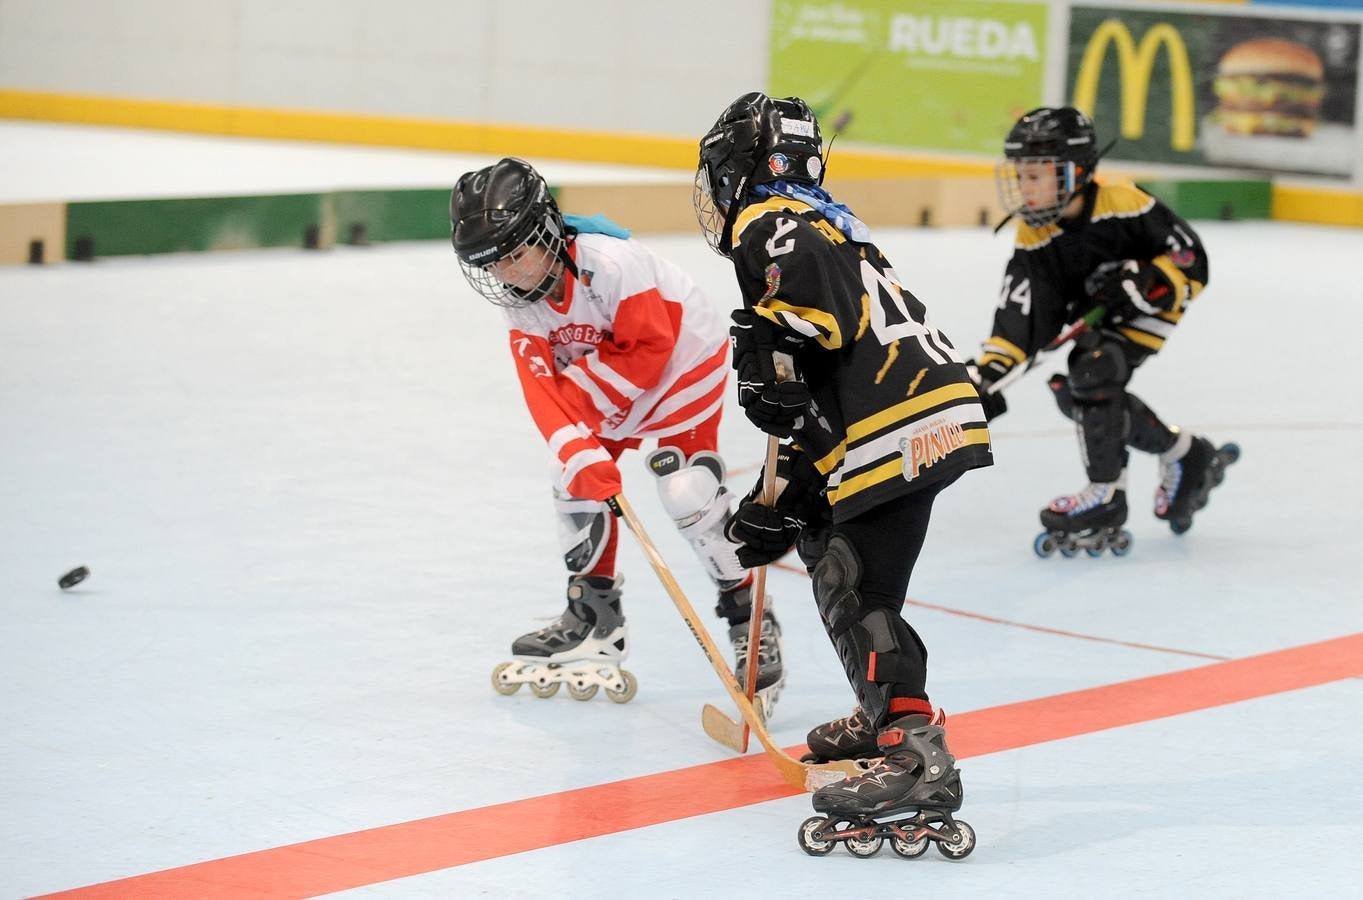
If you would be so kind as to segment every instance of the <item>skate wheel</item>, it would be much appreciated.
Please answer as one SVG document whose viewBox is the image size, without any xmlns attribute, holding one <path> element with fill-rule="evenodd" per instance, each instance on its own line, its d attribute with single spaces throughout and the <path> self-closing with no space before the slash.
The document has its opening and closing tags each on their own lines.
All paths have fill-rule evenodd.
<svg viewBox="0 0 1363 900">
<path fill-rule="evenodd" d="M 535 696 L 539 698 L 548 698 L 553 696 L 559 691 L 560 683 L 555 681 L 543 685 L 533 682 L 529 682 L 530 689 Z"/>
<path fill-rule="evenodd" d="M 904 858 L 911 859 L 918 858 L 927 852 L 930 842 L 929 838 L 923 836 L 916 840 L 910 840 L 896 836 L 890 839 L 891 848 L 898 855 Z"/>
<path fill-rule="evenodd" d="M 500 664 L 494 668 L 491 678 L 492 685 L 497 693 L 506 696 L 514 695 L 521 686 L 521 682 L 511 682 L 504 679 L 504 673 L 514 665 L 511 661 Z"/>
<path fill-rule="evenodd" d="M 1072 539 L 1067 541 L 1059 547 L 1059 552 L 1064 558 L 1071 559 L 1076 557 L 1081 549 Z"/>
<path fill-rule="evenodd" d="M 634 698 L 637 693 L 638 687 L 637 678 L 629 671 L 621 670 L 620 674 L 624 682 L 624 687 L 617 691 L 607 687 L 605 693 L 611 701 L 622 704 L 628 702 Z"/>
<path fill-rule="evenodd" d="M 1113 540 L 1109 546 L 1113 555 L 1118 557 L 1125 556 L 1131 549 L 1133 538 L 1129 531 L 1121 531 Z"/>
<path fill-rule="evenodd" d="M 583 701 L 587 701 L 593 698 L 598 691 L 598 685 L 594 684 L 590 684 L 579 687 L 579 686 L 571 682 L 567 684 L 568 693 L 574 700 Z"/>
<path fill-rule="evenodd" d="M 968 823 L 956 819 L 955 824 L 958 835 L 957 841 L 937 843 L 938 849 L 941 854 L 949 859 L 960 860 L 968 856 L 976 846 L 976 837 L 973 829 Z"/>
<path fill-rule="evenodd" d="M 1085 551 L 1088 556 L 1092 558 L 1098 558 L 1102 556 L 1104 551 L 1104 546 L 1096 546 L 1094 547 L 1089 547 L 1085 548 Z"/>
<path fill-rule="evenodd" d="M 860 858 L 869 858 L 875 856 L 883 848 L 884 838 L 875 834 L 877 826 L 873 821 L 865 825 L 865 834 L 844 839 L 844 843 L 849 853 Z"/>
<path fill-rule="evenodd" d="M 1047 532 L 1042 532 L 1035 538 L 1033 548 L 1037 556 L 1041 558 L 1048 558 L 1056 552 L 1057 548 L 1057 544 L 1054 538 Z"/>
<path fill-rule="evenodd" d="M 823 832 L 833 830 L 833 820 L 820 816 L 813 816 L 802 823 L 797 832 L 797 841 L 802 850 L 812 856 L 824 856 L 831 852 L 835 845 L 833 840 L 824 840 L 819 837 Z"/>
<path fill-rule="evenodd" d="M 1170 520 L 1170 527 L 1172 532 L 1177 535 L 1181 535 L 1185 533 L 1190 529 L 1192 524 L 1191 519 L 1185 518 L 1183 519 L 1176 519 Z"/>
<path fill-rule="evenodd" d="M 1217 455 L 1221 457 L 1226 464 L 1232 464 L 1238 461 L 1241 454 L 1241 450 L 1238 444 L 1232 442 L 1224 445 L 1217 451 Z"/>
</svg>

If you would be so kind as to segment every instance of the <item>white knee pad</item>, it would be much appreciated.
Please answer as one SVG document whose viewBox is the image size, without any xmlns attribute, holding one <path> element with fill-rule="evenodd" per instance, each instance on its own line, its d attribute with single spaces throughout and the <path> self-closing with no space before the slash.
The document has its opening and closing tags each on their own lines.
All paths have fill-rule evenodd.
<svg viewBox="0 0 1363 900">
<path fill-rule="evenodd" d="M 655 478 L 662 505 L 694 550 L 717 585 L 724 589 L 742 581 L 747 573 L 738 562 L 736 552 L 737 546 L 724 537 L 724 528 L 730 515 L 729 494 L 724 486 L 725 468 L 720 455 L 710 451 L 700 451 L 688 460 L 680 450 L 672 447 L 660 447 L 647 456 L 647 465 Z"/>
<path fill-rule="evenodd" d="M 599 561 L 611 537 L 614 521 L 605 504 L 598 501 L 574 498 L 554 489 L 554 502 L 559 524 L 559 538 L 565 564 L 570 573 L 577 574 L 589 572 Z"/>
</svg>

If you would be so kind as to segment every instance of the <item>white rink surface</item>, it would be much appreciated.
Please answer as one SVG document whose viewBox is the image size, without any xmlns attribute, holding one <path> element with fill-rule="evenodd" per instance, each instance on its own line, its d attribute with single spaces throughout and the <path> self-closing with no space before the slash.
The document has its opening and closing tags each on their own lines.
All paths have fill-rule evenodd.
<svg viewBox="0 0 1363 900">
<path fill-rule="evenodd" d="M 559 612 L 562 580 L 541 442 L 522 409 L 498 314 L 465 288 L 447 246 L 435 244 L 187 255 L 0 270 L 0 856 L 0 896 L 24 896 L 726 758 L 698 727 L 698 707 L 721 696 L 713 675 L 628 535 L 620 552 L 640 695 L 628 705 L 493 694 L 487 676 L 515 636 Z M 1235 658 L 1363 631 L 1363 593 L 1357 585 L 1363 441 L 1353 329 L 1363 232 L 1271 224 L 1196 223 L 1212 253 L 1212 283 L 1163 352 L 1138 372 L 1132 388 L 1167 419 L 1243 446 L 1244 455 L 1188 536 L 1176 538 L 1148 512 L 1155 462 L 1133 458 L 1130 557 L 1039 561 L 1031 553 L 1037 507 L 1083 481 L 1073 434 L 1048 397 L 1045 367 L 1013 388 L 995 431 L 996 467 L 968 475 L 942 497 L 910 594 L 921 601 L 1066 631 Z M 1362 678 L 1348 681 L 963 761 L 966 808 L 981 844 L 967 861 L 804 856 L 793 839 L 809 800 L 799 796 L 346 891 L 372 897 L 867 896 L 893 886 L 935 897 L 1354 897 L 1363 874 Z M 911 609 L 931 652 L 930 691 L 955 713 L 1198 666 L 1202 660 Z M 985 336 L 1009 239 L 974 229 L 881 232 L 885 252 L 966 354 Z M 852 703 L 801 576 L 777 570 L 770 579 L 785 633 L 790 679 L 773 727 L 783 746 Z M 638 453 L 625 457 L 626 491 L 708 621 L 707 583 L 661 511 Z M 718 303 L 734 300 L 730 267 L 690 234 L 644 240 L 694 273 Z M 721 434 L 737 491 L 747 490 L 762 443 L 733 406 Z M 81 563 L 94 573 L 77 591 L 59 593 L 56 576 Z"/>
<path fill-rule="evenodd" d="M 460 174 L 494 163 L 501 156 L 276 140 L 234 140 L 208 135 L 0 120 L 0 203 L 242 195 L 359 189 L 452 187 Z M 690 181 L 690 175 L 675 170 L 544 160 L 536 165 L 551 184 Z"/>
</svg>

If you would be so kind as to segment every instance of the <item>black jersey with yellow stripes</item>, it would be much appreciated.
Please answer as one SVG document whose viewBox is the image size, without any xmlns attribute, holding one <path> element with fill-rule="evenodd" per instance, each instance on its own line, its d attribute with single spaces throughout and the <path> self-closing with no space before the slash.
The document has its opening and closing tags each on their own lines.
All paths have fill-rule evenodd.
<svg viewBox="0 0 1363 900">
<path fill-rule="evenodd" d="M 800 201 L 776 197 L 746 207 L 735 220 L 732 255 L 746 306 L 769 320 L 807 338 L 795 364 L 814 397 L 810 413 L 795 437 L 827 479 L 834 522 L 845 520 L 890 499 L 952 479 L 968 469 L 992 464 L 992 456 L 984 414 L 972 382 L 949 340 L 928 322 L 925 307 L 905 286 L 876 245 L 851 241 L 821 214 Z"/>
<path fill-rule="evenodd" d="M 985 341 L 978 363 L 996 374 L 1026 361 L 1055 338 L 1066 324 L 1082 315 L 1091 304 L 1085 283 L 1103 264 L 1130 259 L 1153 262 L 1169 280 L 1174 290 L 1170 308 L 1153 316 L 1139 316 L 1111 330 L 1150 352 L 1159 350 L 1190 302 L 1208 282 L 1208 260 L 1197 233 L 1165 204 L 1131 183 L 1099 184 L 1086 187 L 1084 208 L 1077 218 L 1039 227 L 1019 223 L 1014 253 L 1005 272 L 991 337 Z"/>
</svg>

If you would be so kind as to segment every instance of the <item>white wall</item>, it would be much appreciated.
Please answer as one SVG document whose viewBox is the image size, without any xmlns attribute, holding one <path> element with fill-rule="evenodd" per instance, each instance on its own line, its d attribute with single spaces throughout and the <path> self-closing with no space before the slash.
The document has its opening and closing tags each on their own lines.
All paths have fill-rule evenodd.
<svg viewBox="0 0 1363 900">
<path fill-rule="evenodd" d="M 767 82 L 768 0 L 693 0 L 679 5 L 633 0 L 114 0 L 0 0 L 0 88 L 190 101 L 241 106 L 324 110 L 693 136 L 708 126 L 728 101 Z"/>
</svg>

